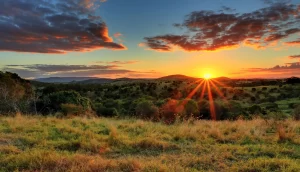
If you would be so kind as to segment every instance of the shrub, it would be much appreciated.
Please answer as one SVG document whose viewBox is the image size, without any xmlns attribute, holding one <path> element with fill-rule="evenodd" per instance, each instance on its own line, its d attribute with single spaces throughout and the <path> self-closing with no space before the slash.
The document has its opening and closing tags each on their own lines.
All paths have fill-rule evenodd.
<svg viewBox="0 0 300 172">
<path fill-rule="evenodd" d="M 63 115 L 76 115 L 76 116 L 84 113 L 84 110 L 82 106 L 81 105 L 69 104 L 61 104 L 61 108 L 63 113 L 65 114 Z"/>
<path fill-rule="evenodd" d="M 180 105 L 178 101 L 174 99 L 170 99 L 161 107 L 160 112 L 161 118 L 163 119 L 165 123 L 170 124 L 175 122 L 176 118 L 182 110 L 182 107 L 179 107 Z"/>
<path fill-rule="evenodd" d="M 254 105 L 248 108 L 250 114 L 261 114 L 263 112 L 262 108 L 258 105 Z"/>
<path fill-rule="evenodd" d="M 228 107 L 227 108 L 224 104 L 216 102 L 211 102 L 214 103 L 215 112 L 216 114 L 215 113 L 216 117 L 216 120 L 224 120 L 229 118 Z"/>
<path fill-rule="evenodd" d="M 252 102 L 255 102 L 256 100 L 256 98 L 252 96 L 251 98 L 250 98 Z"/>
<path fill-rule="evenodd" d="M 238 118 L 241 115 L 245 115 L 245 113 L 241 105 L 241 104 L 236 101 L 230 101 L 229 104 L 229 109 L 228 116 L 225 118 L 228 119 L 233 120 Z"/>
<path fill-rule="evenodd" d="M 159 112 L 158 108 L 154 105 L 153 104 L 151 101 L 141 101 L 143 102 L 139 102 L 136 107 L 136 113 L 138 116 L 143 118 L 144 119 L 158 119 Z"/>
<path fill-rule="evenodd" d="M 293 116 L 295 120 L 300 120 L 300 105 L 299 105 L 294 109 Z"/>
<path fill-rule="evenodd" d="M 277 112 L 279 109 L 278 105 L 276 103 L 268 102 L 266 105 L 266 109 L 270 111 L 271 112 Z"/>
<path fill-rule="evenodd" d="M 68 106 L 71 104 L 76 105 L 74 106 L 83 107 L 81 108 L 85 111 L 87 111 L 91 109 L 91 105 L 89 99 L 81 96 L 78 92 L 74 91 L 60 91 L 58 92 L 52 93 L 45 97 L 44 101 L 43 99 L 44 106 L 48 107 L 50 112 L 52 111 L 53 112 L 61 111 L 62 109 L 62 105 L 65 104 L 70 104 Z M 65 107 L 65 108 L 69 108 L 71 107 Z"/>
<path fill-rule="evenodd" d="M 199 108 L 197 102 L 191 99 L 187 100 L 186 101 L 184 104 L 184 111 L 183 113 L 184 117 L 188 118 L 194 116 L 198 116 L 199 112 Z"/>
<path fill-rule="evenodd" d="M 118 116 L 119 114 L 117 109 L 115 108 L 109 108 L 102 106 L 97 106 L 99 107 L 95 107 L 96 113 L 98 116 L 111 117 Z"/>
<path fill-rule="evenodd" d="M 208 101 L 206 100 L 202 100 L 198 102 L 199 112 L 199 116 L 197 118 L 205 119 L 209 119 L 211 118 L 210 115 L 210 111 L 209 106 L 210 106 Z"/>
</svg>

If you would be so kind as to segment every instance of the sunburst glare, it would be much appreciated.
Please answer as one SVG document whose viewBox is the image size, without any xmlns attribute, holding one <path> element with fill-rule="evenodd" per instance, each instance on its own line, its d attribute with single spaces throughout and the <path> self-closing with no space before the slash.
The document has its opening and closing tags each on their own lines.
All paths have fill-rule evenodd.
<svg viewBox="0 0 300 172">
<path fill-rule="evenodd" d="M 211 79 L 211 74 L 209 73 L 205 73 L 204 75 L 204 79 L 208 80 Z"/>
</svg>

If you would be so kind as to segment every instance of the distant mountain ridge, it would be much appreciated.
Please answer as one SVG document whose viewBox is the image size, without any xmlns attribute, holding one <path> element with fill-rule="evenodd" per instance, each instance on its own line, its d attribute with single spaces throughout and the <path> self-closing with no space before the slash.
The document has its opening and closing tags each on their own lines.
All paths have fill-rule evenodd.
<svg viewBox="0 0 300 172">
<path fill-rule="evenodd" d="M 200 79 L 202 78 L 197 78 L 184 75 L 178 74 L 174 74 L 176 75 L 170 75 L 159 78 L 156 80 L 193 80 Z"/>
<path fill-rule="evenodd" d="M 46 83 L 64 83 L 75 82 L 87 80 L 92 79 L 98 79 L 95 77 L 51 77 L 47 78 L 38 78 L 33 80 Z"/>
<path fill-rule="evenodd" d="M 160 81 L 173 80 L 188 80 L 192 81 L 202 79 L 204 78 L 200 78 L 192 77 L 188 76 L 179 74 L 174 74 L 176 75 L 170 75 L 158 78 L 118 78 L 114 79 L 110 78 L 106 78 L 88 77 L 58 77 L 40 78 L 33 80 L 35 81 L 47 83 L 69 83 L 74 82 L 72 83 L 87 84 L 99 84 L 116 82 L 121 81 L 128 81 L 147 80 L 156 80 Z M 220 81 L 226 81 L 231 80 L 230 78 L 226 77 L 220 77 L 216 78 L 213 78 Z"/>
</svg>

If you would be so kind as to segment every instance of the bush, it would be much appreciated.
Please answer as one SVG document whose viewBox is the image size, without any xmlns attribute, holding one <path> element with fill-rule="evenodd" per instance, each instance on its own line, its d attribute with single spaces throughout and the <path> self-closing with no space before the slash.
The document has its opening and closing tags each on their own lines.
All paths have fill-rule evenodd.
<svg viewBox="0 0 300 172">
<path fill-rule="evenodd" d="M 254 105 L 248 108 L 250 114 L 261 114 L 263 112 L 262 108 L 258 105 Z"/>
<path fill-rule="evenodd" d="M 210 114 L 210 108 L 209 108 L 210 106 L 208 101 L 206 100 L 202 100 L 198 102 L 199 112 L 199 116 L 196 118 L 201 119 L 199 118 L 204 119 L 211 119 Z"/>
<path fill-rule="evenodd" d="M 96 113 L 98 116 L 111 117 L 118 116 L 119 114 L 116 108 L 109 108 L 105 107 L 101 106 L 103 107 L 97 107 L 96 109 Z"/>
<path fill-rule="evenodd" d="M 185 100 L 186 102 L 184 103 L 184 107 L 183 114 L 185 118 L 194 117 L 194 116 L 198 116 L 199 112 L 199 108 L 197 102 L 191 99 L 187 100 Z"/>
<path fill-rule="evenodd" d="M 266 105 L 266 109 L 270 111 L 271 112 L 277 112 L 279 109 L 278 105 L 276 103 L 268 102 Z"/>
<path fill-rule="evenodd" d="M 138 115 L 138 116 L 143 118 L 144 119 L 153 119 L 157 120 L 158 118 L 159 112 L 158 108 L 154 105 L 153 104 L 151 101 L 141 101 L 143 102 L 139 102 L 136 107 L 136 115 Z"/>
<path fill-rule="evenodd" d="M 300 105 L 299 105 L 294 109 L 293 116 L 295 120 L 300 120 Z"/>
<path fill-rule="evenodd" d="M 71 104 L 80 107 L 85 111 L 87 111 L 91 109 L 91 105 L 89 99 L 81 96 L 78 92 L 74 91 L 61 91 L 53 93 L 52 93 L 45 97 L 44 101 L 43 99 L 44 106 L 48 107 L 49 111 L 52 112 L 62 111 L 62 106 L 63 104 L 67 105 L 67 107 L 63 106 L 65 108 L 71 108 L 70 105 Z"/>
<path fill-rule="evenodd" d="M 229 111 L 228 107 L 226 107 L 223 103 L 213 102 L 211 103 L 214 103 L 215 112 L 216 114 L 215 113 L 216 117 L 216 120 L 225 120 L 229 118 Z"/>
<path fill-rule="evenodd" d="M 235 101 L 230 101 L 229 104 L 229 108 L 228 117 L 227 115 L 226 119 L 234 120 L 238 118 L 238 117 L 242 115 L 246 115 L 246 111 L 245 113 L 244 110 L 240 103 L 239 103 Z"/>
<path fill-rule="evenodd" d="M 69 104 L 61 104 L 61 108 L 64 115 L 75 115 L 77 116 L 84 113 L 84 110 L 82 106 L 81 105 Z"/>
<path fill-rule="evenodd" d="M 170 124 L 175 122 L 176 118 L 179 114 L 181 111 L 182 113 L 182 107 L 180 107 L 180 105 L 178 101 L 174 99 L 170 99 L 161 107 L 160 112 L 161 118 L 166 122 L 164 123 Z"/>
</svg>

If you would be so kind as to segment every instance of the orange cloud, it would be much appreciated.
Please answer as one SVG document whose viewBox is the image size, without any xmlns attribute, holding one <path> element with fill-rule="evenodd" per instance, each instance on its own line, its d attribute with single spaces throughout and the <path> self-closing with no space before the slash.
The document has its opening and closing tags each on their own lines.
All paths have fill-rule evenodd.
<svg viewBox="0 0 300 172">
<path fill-rule="evenodd" d="M 93 15 L 94 13 L 89 9 L 94 5 L 101 1 L 97 0 L 73 0 L 77 3 L 73 3 L 67 0 L 65 5 L 57 4 L 57 1 L 31 1 L 15 0 L 13 1 L 4 1 L 0 8 L 2 19 L 0 22 L 0 51 L 30 52 L 33 53 L 53 53 L 60 54 L 70 52 L 83 52 L 96 50 L 106 48 L 114 50 L 125 50 L 126 48 L 121 42 L 119 43 L 113 42 L 113 40 L 109 35 L 107 24 L 102 20 L 100 16 Z M 56 8 L 48 8 L 54 6 Z M 68 14 L 64 12 L 68 10 Z M 12 8 L 16 10 L 11 11 Z"/>
</svg>

